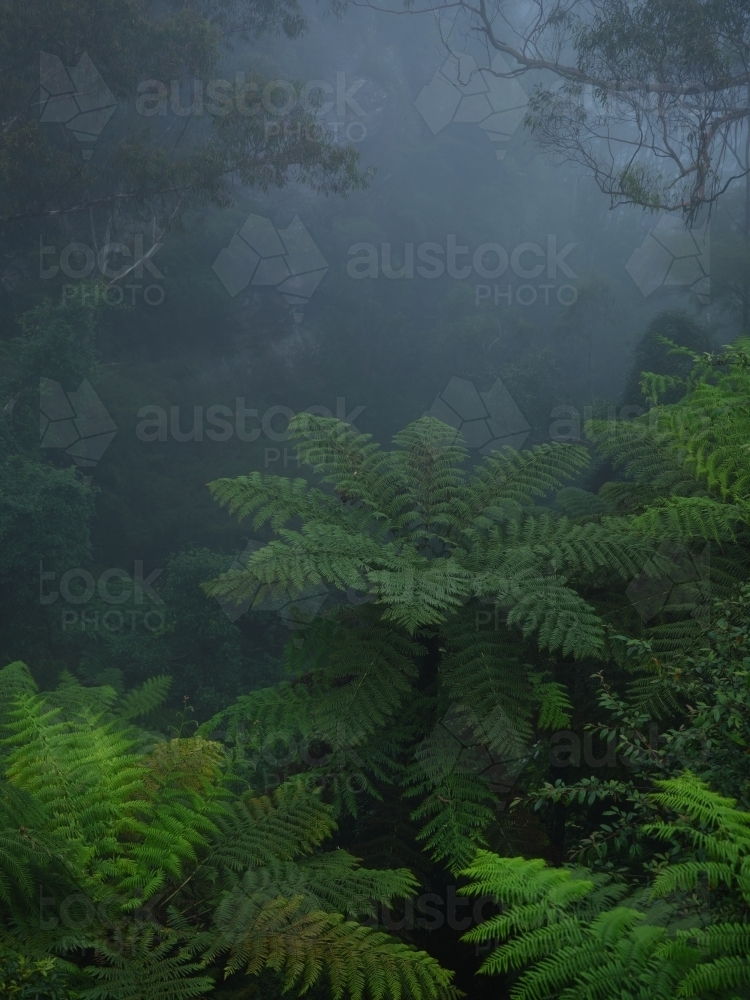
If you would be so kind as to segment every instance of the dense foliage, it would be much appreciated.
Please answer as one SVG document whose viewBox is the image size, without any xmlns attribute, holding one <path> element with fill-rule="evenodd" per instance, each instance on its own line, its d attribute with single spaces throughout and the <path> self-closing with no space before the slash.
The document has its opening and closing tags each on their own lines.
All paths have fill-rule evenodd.
<svg viewBox="0 0 750 1000">
<path fill-rule="evenodd" d="M 604 72 L 663 70 L 671 107 L 658 140 L 686 139 L 680 184 L 630 168 L 609 178 L 613 200 L 679 206 L 698 223 L 712 204 L 711 232 L 646 231 L 624 211 L 609 215 L 570 171 L 557 184 L 524 142 L 530 124 L 552 150 L 566 144 L 560 117 L 581 108 L 580 81 L 529 98 L 525 123 L 481 161 L 465 120 L 428 137 L 413 100 L 435 71 L 430 39 L 388 28 L 370 12 L 304 6 L 295 0 L 0 0 L 0 569 L 0 996 L 12 1000 L 278 1000 L 387 1000 L 669 998 L 749 1000 L 750 752 L 750 188 L 721 190 L 729 140 L 741 169 L 747 86 L 736 65 L 748 40 L 744 11 L 727 51 L 721 49 L 738 3 L 675 3 L 605 4 L 584 31 L 566 14 L 538 24 L 557 46 L 573 30 L 581 71 L 605 84 L 568 139 L 579 145 L 587 127 L 636 109 L 640 98 L 613 99 Z M 240 293 L 212 267 L 253 218 L 270 240 L 260 256 Z M 647 265 L 658 235 L 674 268 L 653 295 L 627 270 L 625 249 Z M 489 446 L 435 418 L 456 386 L 471 402 L 454 419 L 494 435 Z M 315 303 L 276 288 L 287 259 L 293 273 L 315 261 Z M 697 270 L 708 276 L 710 244 L 712 311 L 676 309 Z M 471 287 L 452 250 L 481 276 L 506 253 L 514 283 Z M 159 304 L 118 294 L 138 269 L 158 278 Z M 446 272 L 436 283 L 408 273 L 427 246 L 445 254 Z M 700 64 L 713 88 L 714 111 L 680 81 Z M 518 286 L 528 261 L 575 284 Z M 367 281 L 347 267 L 347 247 L 378 261 Z M 321 69 L 304 38 L 311 26 L 331 49 Z M 66 118 L 76 102 L 96 101 L 92 118 Z M 705 54 L 692 46 L 697 24 L 711 44 Z M 368 134 L 361 145 L 343 137 L 352 123 Z M 739 113 L 711 126 L 717 105 Z M 107 445 L 94 462 L 81 440 Z"/>
<path fill-rule="evenodd" d="M 740 342 L 721 356 L 686 354 L 692 365 L 680 376 L 644 375 L 652 410 L 628 423 L 591 422 L 595 452 L 625 472 L 593 492 L 567 483 L 593 477 L 588 449 L 561 442 L 494 452 L 470 471 L 460 434 L 425 416 L 397 435 L 391 452 L 336 419 L 301 414 L 292 423 L 301 459 L 318 481 L 254 473 L 212 483 L 214 497 L 265 535 L 233 569 L 196 552 L 174 562 L 168 586 L 194 593 L 190 621 L 203 616 L 198 584 L 211 564 L 220 574 L 202 586 L 227 608 L 272 607 L 281 595 L 297 612 L 297 630 L 284 655 L 288 679 L 245 693 L 195 730 L 190 705 L 164 711 L 171 678 L 154 672 L 135 689 L 124 684 L 117 643 L 90 659 L 86 684 L 65 670 L 55 688 L 42 693 L 20 661 L 2 670 L 4 823 L 0 892 L 8 912 L 3 939 L 5 988 L 32 990 L 40 977 L 61 995 L 153 1000 L 243 989 L 248 976 L 295 991 L 326 985 L 335 996 L 451 996 L 451 975 L 408 939 L 386 933 L 391 906 L 403 906 L 443 868 L 471 881 L 460 891 L 493 900 L 501 909 L 466 935 L 477 946 L 500 942 L 481 967 L 484 972 L 516 974 L 513 997 L 600 996 L 616 977 L 639 984 L 640 996 L 744 996 L 747 822 L 748 590 L 743 584 L 747 527 L 745 442 L 748 357 Z M 206 654 L 233 658 L 241 651 L 230 619 L 218 630 L 205 618 Z M 341 595 L 314 617 L 305 602 L 323 586 Z M 151 642 L 157 656 L 175 642 L 168 631 Z M 547 861 L 513 856 L 534 842 Z M 45 497 L 21 478 L 14 486 L 21 496 Z M 395 822 L 387 849 L 382 832 Z"/>
<path fill-rule="evenodd" d="M 269 796 L 231 789 L 221 745 L 192 735 L 162 740 L 132 722 L 150 715 L 167 694 L 169 677 L 157 677 L 122 698 L 109 686 L 83 688 L 68 674 L 54 692 L 40 696 L 24 663 L 9 664 L 0 675 L 6 732 L 2 764 L 3 823 L 0 890 L 4 903 L 13 905 L 13 932 L 6 941 L 37 961 L 29 976 L 65 968 L 76 990 L 91 998 L 188 997 L 208 993 L 218 981 L 242 971 L 255 975 L 268 968 L 278 972 L 286 988 L 309 989 L 325 971 L 334 995 L 386 997 L 453 996 L 449 975 L 432 958 L 355 921 L 374 905 L 413 893 L 414 879 L 408 871 L 365 870 L 347 851 L 316 851 L 335 828 L 331 807 L 293 782 L 284 783 Z M 4 967 L 4 989 L 10 989 L 9 977 L 18 974 L 11 958 Z M 66 963 L 48 963 L 49 951 L 67 956 Z"/>
</svg>

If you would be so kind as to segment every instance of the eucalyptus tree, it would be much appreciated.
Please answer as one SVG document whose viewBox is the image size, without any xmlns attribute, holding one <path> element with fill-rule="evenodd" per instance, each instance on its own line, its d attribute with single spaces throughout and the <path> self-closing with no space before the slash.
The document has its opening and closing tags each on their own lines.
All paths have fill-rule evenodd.
<svg viewBox="0 0 750 1000">
<path fill-rule="evenodd" d="M 482 53 L 473 66 L 465 59 L 459 67 L 459 84 L 469 83 L 467 72 L 512 79 L 528 75 L 534 84 L 524 121 L 541 148 L 558 159 L 583 166 L 614 205 L 628 204 L 683 213 L 691 225 L 704 207 L 710 209 L 735 181 L 749 175 L 748 122 L 750 115 L 750 10 L 744 0 L 532 0 L 521 4 L 504 0 L 405 0 L 407 8 L 436 14 L 444 42 L 455 58 L 464 53 L 470 37 Z"/>
</svg>

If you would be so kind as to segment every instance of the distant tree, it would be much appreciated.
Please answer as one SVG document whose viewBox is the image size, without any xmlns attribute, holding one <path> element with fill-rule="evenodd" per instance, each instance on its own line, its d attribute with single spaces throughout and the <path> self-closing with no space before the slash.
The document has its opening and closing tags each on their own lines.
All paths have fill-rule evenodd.
<svg viewBox="0 0 750 1000">
<path fill-rule="evenodd" d="M 748 119 L 750 115 L 750 11 L 745 0 L 538 0 L 513 6 L 505 0 L 425 0 L 423 5 L 406 0 L 406 6 L 439 14 L 445 44 L 458 55 L 466 36 L 478 38 L 487 55 L 477 69 L 510 79 L 534 71 L 545 71 L 530 99 L 525 122 L 542 148 L 561 160 L 583 165 L 612 203 L 683 212 L 691 223 L 702 209 L 714 205 L 734 180 L 748 176 Z M 491 65 L 497 54 L 508 58 L 505 68 Z"/>
<path fill-rule="evenodd" d="M 712 302 L 717 303 L 727 314 L 740 322 L 743 333 L 750 333 L 750 174 L 746 176 L 744 192 L 737 191 L 735 196 L 727 206 L 729 224 L 718 239 L 714 239 L 711 250 L 712 262 Z M 711 238 L 718 234 L 715 227 Z"/>
<path fill-rule="evenodd" d="M 268 81 L 240 73 L 230 82 L 215 79 L 220 59 L 233 39 L 249 41 L 264 33 L 282 33 L 292 39 L 307 27 L 296 0 L 171 0 L 160 6 L 144 0 L 83 0 L 64 2 L 0 0 L 0 213 L 9 250 L 18 254 L 23 232 L 38 246 L 40 223 L 24 228 L 28 220 L 63 221 L 70 241 L 83 231 L 94 251 L 120 237 L 134 217 L 156 240 L 191 207 L 229 204 L 232 183 L 265 189 L 297 180 L 318 191 L 343 193 L 362 182 L 354 149 L 334 144 L 315 113 L 313 94 L 308 101 L 296 100 L 280 120 L 278 93 L 267 90 Z"/>
</svg>

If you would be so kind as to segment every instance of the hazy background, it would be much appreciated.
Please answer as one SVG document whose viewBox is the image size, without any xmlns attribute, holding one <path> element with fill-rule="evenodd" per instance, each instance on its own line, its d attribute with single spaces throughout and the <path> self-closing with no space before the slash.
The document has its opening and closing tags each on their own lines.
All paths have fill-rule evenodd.
<svg viewBox="0 0 750 1000">
<path fill-rule="evenodd" d="M 345 418 L 386 445 L 396 431 L 450 397 L 468 420 L 484 416 L 481 394 L 492 391 L 495 440 L 520 446 L 552 439 L 577 440 L 586 417 L 594 414 L 626 417 L 645 404 L 636 378 L 647 356 L 636 351 L 651 321 L 668 310 L 685 312 L 670 336 L 692 331 L 704 345 L 727 343 L 738 331 L 721 284 L 722 252 L 739 224 L 741 192 L 727 194 L 713 219 L 701 266 L 712 276 L 711 303 L 697 299 L 686 284 L 668 284 L 643 261 L 637 282 L 627 267 L 661 219 L 633 207 L 610 211 L 608 199 L 578 170 L 546 162 L 522 124 L 522 110 L 509 141 L 494 144 L 476 121 L 453 121 L 433 132 L 421 112 L 432 99 L 422 93 L 448 60 L 434 20 L 426 16 L 385 14 L 354 6 L 339 20 L 322 5 L 305 5 L 311 29 L 300 38 L 268 37 L 228 50 L 219 74 L 228 80 L 243 72 L 284 81 L 270 96 L 281 109 L 290 92 L 308 86 L 331 105 L 321 112 L 337 141 L 354 143 L 371 178 L 367 187 L 345 198 L 319 195 L 297 184 L 267 193 L 235 187 L 232 206 L 190 213 L 153 258 L 160 277 L 144 274 L 128 308 L 113 310 L 97 336 L 98 370 L 92 386 L 117 431 L 91 475 L 91 573 L 141 562 L 175 603 L 171 635 L 185 645 L 175 661 L 187 693 L 222 685 L 224 648 L 214 640 L 217 628 L 234 650 L 242 634 L 244 665 L 222 693 L 206 694 L 206 712 L 265 676 L 259 665 L 290 633 L 270 612 L 231 623 L 198 587 L 239 556 L 253 535 L 250 524 L 239 525 L 211 500 L 206 483 L 257 469 L 293 476 L 297 464 L 285 431 L 290 414 L 310 407 Z M 324 260 L 322 278 L 306 302 L 290 305 L 273 285 L 228 290 L 212 265 L 252 214 L 283 231 L 297 217 Z M 425 277 L 408 267 L 409 246 L 437 245 L 444 265 L 449 244 L 468 249 L 455 266 L 465 269 L 483 244 L 498 244 L 511 260 L 502 276 Z M 50 642 L 71 642 L 70 664 L 85 662 L 81 643 L 108 641 L 135 676 L 153 670 L 154 644 L 67 628 L 61 636 L 56 605 Z M 4 285 L 3 315 L 19 315 L 42 289 L 52 297 L 76 293 L 62 275 L 45 282 L 36 277 L 36 260 L 19 282 Z M 30 635 L 47 662 L 36 597 L 34 607 L 14 621 L 5 655 L 28 657 Z M 187 118 L 170 111 L 148 123 L 177 144 Z M 179 607 L 187 593 L 208 622 L 204 645 Z M 60 247 L 66 236 L 55 223 L 39 223 L 39 241 Z M 535 82 L 532 74 L 513 84 L 507 103 L 518 106 Z M 37 593 L 37 556 L 21 558 L 31 595 Z M 107 129 L 136 115 L 133 105 L 119 106 Z M 238 406 L 258 413 L 247 416 L 245 441 L 237 433 Z M 362 276 L 367 253 L 375 255 L 378 275 Z M 220 434 L 207 416 L 211 407 L 228 422 Z M 498 267 L 497 253 L 478 258 L 486 273 Z M 191 85 L 183 84 L 178 100 L 189 106 Z M 548 258 L 551 245 L 563 258 L 565 268 Z M 51 363 L 39 376 L 61 379 Z M 530 243 L 516 263 L 512 253 Z"/>
</svg>

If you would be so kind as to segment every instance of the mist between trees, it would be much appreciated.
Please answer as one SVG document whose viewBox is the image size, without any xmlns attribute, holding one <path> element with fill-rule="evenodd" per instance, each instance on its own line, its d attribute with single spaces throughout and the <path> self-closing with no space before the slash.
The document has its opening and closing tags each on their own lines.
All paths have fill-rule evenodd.
<svg viewBox="0 0 750 1000">
<path fill-rule="evenodd" d="M 313 5 L 292 0 L 177 0 L 157 9 L 132 0 L 0 3 L 0 597 L 0 995 L 70 1000 L 309 997 L 313 1000 L 608 1000 L 613 996 L 718 1000 L 749 997 L 750 719 L 750 346 L 750 18 L 741 0 L 639 0 L 635 4 L 442 3 Z"/>
</svg>

